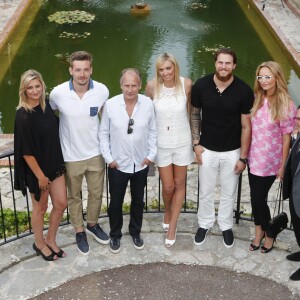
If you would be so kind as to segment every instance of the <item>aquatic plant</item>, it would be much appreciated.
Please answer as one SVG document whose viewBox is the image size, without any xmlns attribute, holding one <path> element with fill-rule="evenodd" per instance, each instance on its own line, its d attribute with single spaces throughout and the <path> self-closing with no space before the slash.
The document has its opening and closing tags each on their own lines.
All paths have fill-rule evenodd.
<svg viewBox="0 0 300 300">
<path fill-rule="evenodd" d="M 56 58 L 63 63 L 67 63 L 67 64 L 69 63 L 70 53 L 59 53 L 55 55 Z"/>
<path fill-rule="evenodd" d="M 200 3 L 194 3 L 190 4 L 190 7 L 193 9 L 202 9 L 207 8 L 207 5 Z"/>
<path fill-rule="evenodd" d="M 198 51 L 199 52 L 204 52 L 213 53 L 217 52 L 220 48 L 226 48 L 226 46 L 220 44 L 218 45 L 216 44 L 211 47 L 206 46 L 202 46 Z"/>
<path fill-rule="evenodd" d="M 85 11 L 75 10 L 73 11 L 58 11 L 53 14 L 48 16 L 48 20 L 51 22 L 54 22 L 58 24 L 67 24 L 86 23 L 90 23 L 95 19 L 95 15 L 89 13 Z"/>
<path fill-rule="evenodd" d="M 76 33 L 72 33 L 64 31 L 60 35 L 59 33 L 59 38 L 66 38 L 70 39 L 69 38 L 73 39 L 86 38 L 92 34 L 88 32 L 84 32 L 83 34 Z"/>
</svg>

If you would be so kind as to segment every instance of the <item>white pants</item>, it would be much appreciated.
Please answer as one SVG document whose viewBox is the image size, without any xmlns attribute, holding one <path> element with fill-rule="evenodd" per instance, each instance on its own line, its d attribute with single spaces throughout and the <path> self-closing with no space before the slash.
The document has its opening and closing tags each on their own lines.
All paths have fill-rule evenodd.
<svg viewBox="0 0 300 300">
<path fill-rule="evenodd" d="M 206 149 L 202 154 L 202 160 L 203 164 L 199 167 L 199 184 L 200 188 L 199 193 L 199 199 L 198 220 L 199 226 L 205 229 L 209 229 L 214 225 L 215 219 L 214 195 L 218 173 L 220 173 L 220 201 L 218 213 L 218 224 L 221 231 L 224 231 L 233 227 L 233 210 L 237 192 L 237 188 L 239 176 L 234 173 L 234 168 L 240 156 L 240 149 L 224 152 L 217 152 Z"/>
</svg>

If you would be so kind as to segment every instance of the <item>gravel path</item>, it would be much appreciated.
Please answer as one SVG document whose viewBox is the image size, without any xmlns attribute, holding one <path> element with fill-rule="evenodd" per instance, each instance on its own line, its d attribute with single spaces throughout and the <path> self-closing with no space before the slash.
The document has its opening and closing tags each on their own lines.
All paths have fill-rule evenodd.
<svg viewBox="0 0 300 300">
<path fill-rule="evenodd" d="M 120 299 L 124 300 L 143 299 L 147 300 L 192 299 L 228 299 L 232 300 L 251 299 L 260 300 L 270 299 L 274 300 L 279 299 L 300 299 L 300 295 L 294 295 L 288 288 L 273 281 L 263 278 L 244 273 L 238 273 L 221 268 L 212 266 L 184 265 L 185 264 L 174 265 L 166 263 L 152 263 L 154 264 L 136 265 L 130 265 L 87 275 L 64 284 L 59 287 L 38 296 L 32 299 L 41 300 L 84 299 L 93 300 L 112 299 L 116 300 Z"/>
</svg>

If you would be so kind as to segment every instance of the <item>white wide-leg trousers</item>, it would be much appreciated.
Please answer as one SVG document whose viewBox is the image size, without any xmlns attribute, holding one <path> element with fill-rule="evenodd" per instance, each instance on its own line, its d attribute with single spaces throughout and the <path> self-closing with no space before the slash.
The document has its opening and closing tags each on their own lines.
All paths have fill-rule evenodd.
<svg viewBox="0 0 300 300">
<path fill-rule="evenodd" d="M 200 188 L 199 195 L 199 199 L 198 220 L 199 226 L 205 229 L 209 229 L 214 225 L 215 219 L 215 201 L 214 196 L 218 173 L 220 173 L 220 192 L 221 196 L 220 200 L 217 220 L 220 230 L 224 231 L 233 227 L 233 210 L 237 192 L 237 188 L 239 176 L 234 173 L 234 167 L 240 156 L 240 148 L 232 151 L 220 152 L 211 151 L 207 149 L 201 154 L 203 163 L 199 168 L 199 184 Z"/>
</svg>

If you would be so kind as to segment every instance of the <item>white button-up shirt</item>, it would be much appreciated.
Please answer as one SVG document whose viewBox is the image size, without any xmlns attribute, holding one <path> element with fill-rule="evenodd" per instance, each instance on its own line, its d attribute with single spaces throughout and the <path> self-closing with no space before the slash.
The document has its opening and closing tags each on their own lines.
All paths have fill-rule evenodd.
<svg viewBox="0 0 300 300">
<path fill-rule="evenodd" d="M 157 135 L 156 122 L 153 103 L 151 99 L 141 94 L 138 95 L 138 100 L 134 108 L 131 118 L 128 115 L 126 111 L 126 106 L 123 94 L 120 94 L 110 99 L 106 102 L 102 116 L 99 134 L 100 140 L 100 146 L 101 152 L 107 164 L 109 164 L 114 161 L 118 164 L 118 170 L 127 173 L 132 173 L 137 172 L 147 167 L 146 165 L 142 166 L 142 162 L 146 158 L 154 162 L 157 150 L 156 141 L 157 143 Z M 133 119 L 134 123 L 131 127 L 133 130 L 131 134 L 127 134 L 129 119 Z"/>
</svg>

